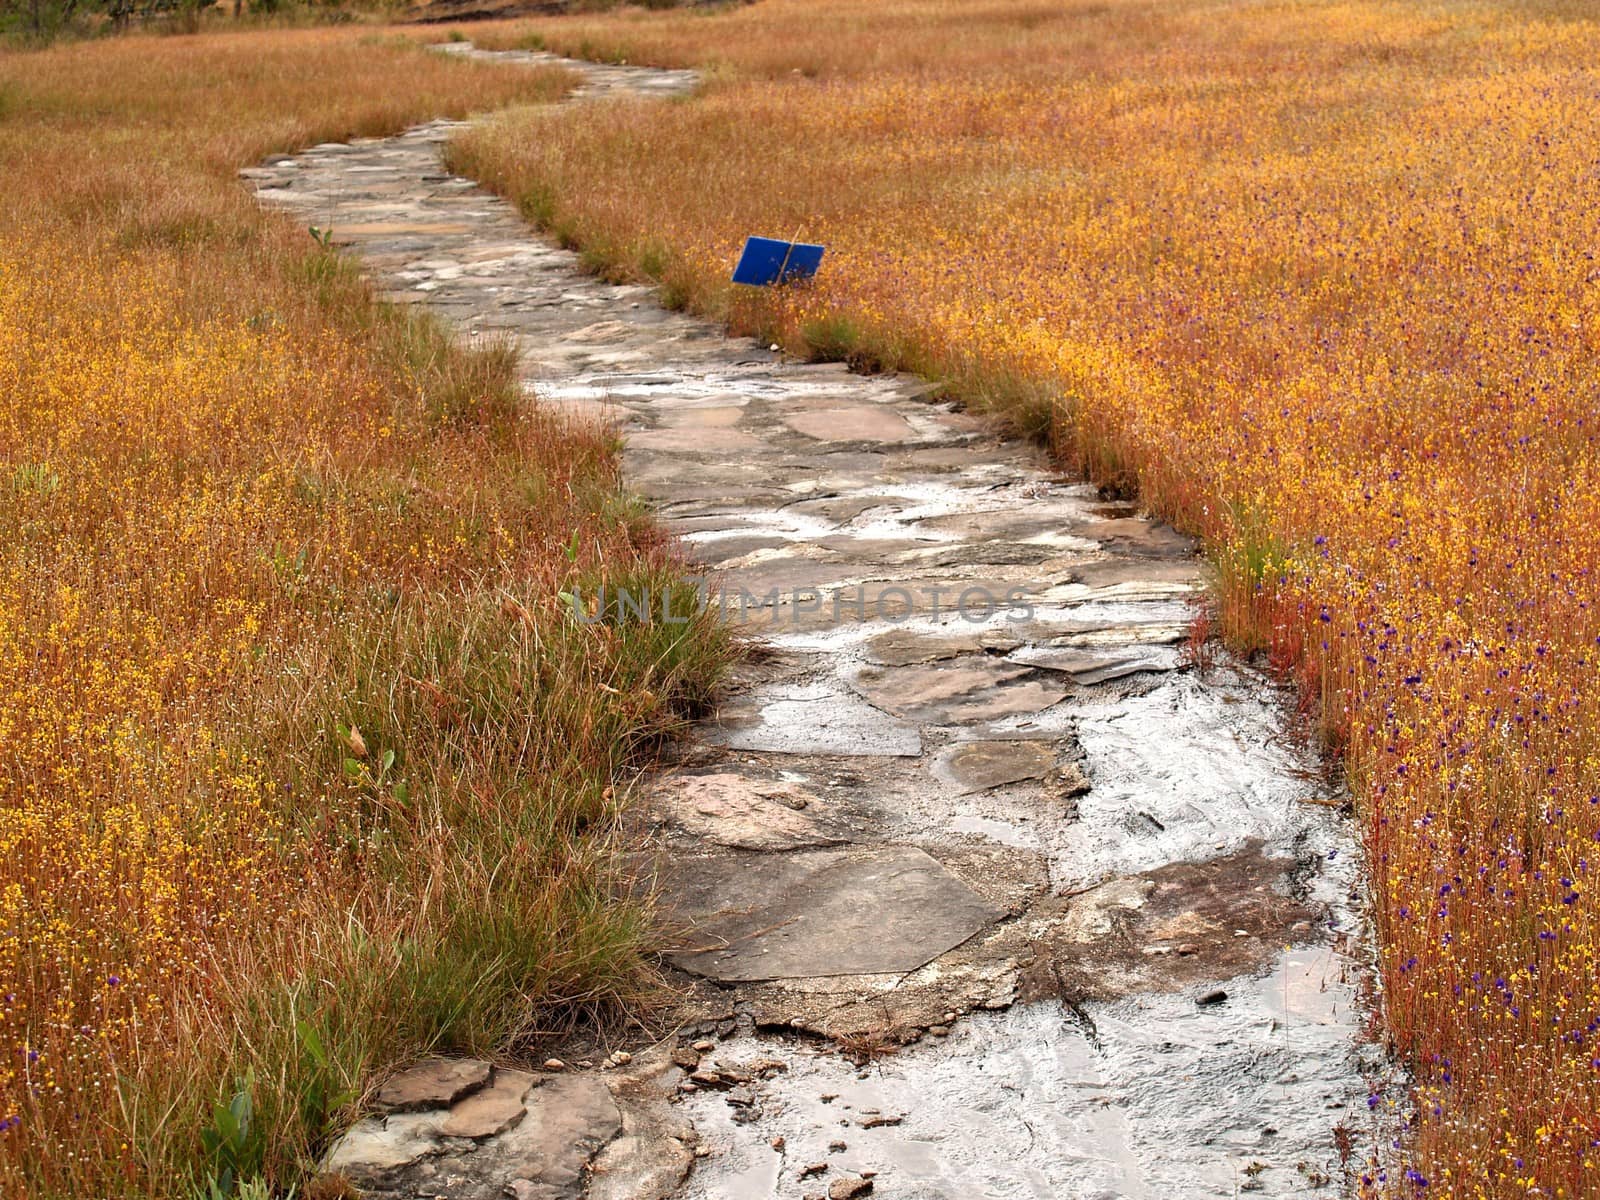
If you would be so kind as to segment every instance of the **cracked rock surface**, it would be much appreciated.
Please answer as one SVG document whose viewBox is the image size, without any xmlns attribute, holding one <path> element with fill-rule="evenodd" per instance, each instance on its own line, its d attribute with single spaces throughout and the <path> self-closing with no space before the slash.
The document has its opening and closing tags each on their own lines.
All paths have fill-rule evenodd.
<svg viewBox="0 0 1600 1200">
<path fill-rule="evenodd" d="M 947 1197 L 1316 1195 L 1342 1178 L 1334 1133 L 1366 1095 L 1353 845 L 1336 811 L 1342 799 L 1292 739 L 1272 685 L 1237 662 L 1194 671 L 1180 652 L 1203 573 L 1188 539 L 1073 480 L 912 378 L 794 362 L 657 304 L 651 288 L 603 284 L 522 224 L 511 205 L 441 170 L 439 148 L 455 126 L 439 121 L 390 138 L 324 146 L 244 172 L 262 200 L 332 232 L 392 300 L 429 305 L 467 337 L 514 337 L 530 395 L 623 434 L 625 479 L 708 572 L 708 600 L 764 643 L 678 770 L 643 781 L 635 818 L 641 875 L 656 887 L 675 939 L 664 951 L 683 988 L 674 1034 L 655 1044 L 571 1054 L 575 1069 L 520 1071 L 473 1062 L 423 1063 L 383 1085 L 378 1109 L 343 1136 L 326 1163 L 375 1197 Z M 693 73 L 567 63 L 586 77 L 575 102 L 627 104 L 693 90 Z"/>
</svg>

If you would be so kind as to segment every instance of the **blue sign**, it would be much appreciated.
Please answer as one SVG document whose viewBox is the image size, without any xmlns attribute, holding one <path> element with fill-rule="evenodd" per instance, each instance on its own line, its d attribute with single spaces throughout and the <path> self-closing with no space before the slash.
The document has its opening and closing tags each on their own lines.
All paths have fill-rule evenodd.
<svg viewBox="0 0 1600 1200">
<path fill-rule="evenodd" d="M 824 252 L 824 246 L 750 236 L 732 276 L 732 282 L 754 286 L 763 286 L 813 277 L 820 265 Z"/>
</svg>

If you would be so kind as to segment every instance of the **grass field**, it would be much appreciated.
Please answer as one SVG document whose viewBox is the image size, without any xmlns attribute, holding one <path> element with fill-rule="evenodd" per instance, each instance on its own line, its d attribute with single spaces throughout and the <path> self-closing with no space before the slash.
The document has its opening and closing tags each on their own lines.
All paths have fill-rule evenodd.
<svg viewBox="0 0 1600 1200">
<path fill-rule="evenodd" d="M 705 95 L 688 102 L 588 113 L 516 110 L 457 139 L 453 163 L 509 194 L 610 272 L 659 280 L 664 295 L 806 352 L 915 369 L 1052 437 L 1062 454 L 1203 537 L 1221 568 L 1220 619 L 1230 639 L 1299 672 L 1308 713 L 1348 767 L 1368 854 L 1388 1036 L 1414 1069 L 1414 1126 L 1375 1191 L 1448 1196 L 1600 1196 L 1600 932 L 1595 855 L 1600 854 L 1600 629 L 1595 572 L 1600 563 L 1600 173 L 1600 13 L 1580 0 L 1062 0 L 768 1 L 719 13 L 629 14 L 471 30 L 480 43 L 709 69 Z M 783 296 L 734 295 L 725 273 L 746 233 L 817 239 L 830 247 L 819 281 Z"/>
<path fill-rule="evenodd" d="M 234 172 L 276 150 L 396 129 L 414 120 L 560 96 L 565 75 L 453 62 L 392 37 L 329 31 L 200 38 L 129 38 L 0 57 L 0 856 L 0 1195 L 23 1197 L 187 1196 L 232 1178 L 256 1196 L 293 1186 L 339 1115 L 384 1068 L 438 1045 L 488 1054 L 638 988 L 642 911 L 613 901 L 607 844 L 617 771 L 712 685 L 724 649 L 708 624 L 580 627 L 560 613 L 555 593 L 575 580 L 672 576 L 675 568 L 638 512 L 617 496 L 613 445 L 542 414 L 522 399 L 506 349 L 456 350 L 439 327 L 375 304 L 350 267 L 285 220 L 262 216 Z M 251 1118 L 237 1131 L 214 1108 L 233 1104 Z"/>
</svg>

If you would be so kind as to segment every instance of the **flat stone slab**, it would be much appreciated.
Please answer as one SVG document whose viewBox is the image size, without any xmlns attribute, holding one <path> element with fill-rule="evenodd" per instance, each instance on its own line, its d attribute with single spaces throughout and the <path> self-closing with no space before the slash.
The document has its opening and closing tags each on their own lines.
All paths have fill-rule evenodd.
<svg viewBox="0 0 1600 1200">
<path fill-rule="evenodd" d="M 885 712 L 903 718 L 947 724 L 973 723 L 1038 712 L 1064 699 L 1068 689 L 1055 679 L 1031 679 L 1033 668 L 984 657 L 976 657 L 903 667 L 862 669 L 851 684 L 870 703 Z"/>
<path fill-rule="evenodd" d="M 665 778 L 650 794 L 651 813 L 676 830 L 718 845 L 755 851 L 776 851 L 835 844 L 842 840 L 823 829 L 815 810 L 817 797 L 794 784 L 754 779 L 731 773 Z"/>
<path fill-rule="evenodd" d="M 718 577 L 714 593 L 719 610 L 735 621 L 746 611 L 804 598 L 818 597 L 815 608 L 826 613 L 830 607 L 823 595 L 829 588 L 838 586 L 862 568 L 841 559 L 839 555 L 789 543 L 781 553 L 774 553 L 739 568 L 738 572 Z"/>
<path fill-rule="evenodd" d="M 935 764 L 936 773 L 947 775 L 965 793 L 977 792 L 1012 783 L 1043 778 L 1056 765 L 1056 752 L 1049 743 L 1020 740 L 986 740 L 959 743 L 942 754 Z"/>
<path fill-rule="evenodd" d="M 792 506 L 793 511 L 843 524 L 867 512 L 880 509 L 897 510 L 914 502 L 903 495 L 874 493 L 865 494 L 853 493 L 838 495 L 832 494 L 801 502 Z"/>
<path fill-rule="evenodd" d="M 361 238 L 376 238 L 400 234 L 411 235 L 459 235 L 471 233 L 473 228 L 470 224 L 450 222 L 406 221 L 349 223 L 341 225 L 335 231 L 334 241 L 338 243 Z"/>
<path fill-rule="evenodd" d="M 922 744 L 918 728 L 895 719 L 857 697 L 825 689 L 808 687 L 765 699 L 758 695 L 742 695 L 719 711 L 716 725 L 706 727 L 706 741 L 735 749 L 793 754 L 813 754 L 873 757 L 913 757 L 921 754 Z"/>
<path fill-rule="evenodd" d="M 387 1117 L 369 1117 L 357 1123 L 337 1141 L 323 1165 L 325 1172 L 343 1175 L 354 1181 L 370 1181 L 392 1171 L 400 1170 L 426 1156 L 436 1153 L 438 1131 L 443 1119 L 442 1112 L 431 1110 L 426 1112 L 397 1114 Z"/>
<path fill-rule="evenodd" d="M 364 1118 L 339 1139 L 322 1167 L 327 1173 L 342 1175 L 371 1200 L 502 1200 L 510 1195 L 536 1200 L 577 1200 L 584 1195 L 584 1174 L 590 1162 L 622 1129 L 623 1117 L 606 1081 L 589 1074 L 544 1076 L 506 1070 L 503 1084 L 467 1097 L 451 1108 Z"/>
<path fill-rule="evenodd" d="M 431 1059 L 400 1072 L 381 1087 L 376 1098 L 376 1107 L 385 1112 L 408 1112 L 448 1107 L 463 1097 L 484 1087 L 489 1083 L 493 1069 L 489 1063 L 471 1059 Z"/>
<path fill-rule="evenodd" d="M 1006 655 L 1009 662 L 1064 672 L 1071 675 L 1075 682 L 1090 686 L 1144 672 L 1163 672 L 1175 669 L 1180 665 L 1180 655 L 1174 647 L 1157 645 L 1135 647 L 1112 653 L 1096 653 L 1080 648 L 1061 646 L 1041 646 L 1025 647 Z"/>
<path fill-rule="evenodd" d="M 914 431 L 906 420 L 894 411 L 869 405 L 850 405 L 835 408 L 797 412 L 784 418 L 784 423 L 802 435 L 825 441 L 854 441 L 903 442 L 915 436 Z"/>
<path fill-rule="evenodd" d="M 736 425 L 744 414 L 744 407 L 724 405 L 683 409 L 669 414 L 667 420 L 669 425 L 675 428 L 705 430 L 726 428 Z"/>
<path fill-rule="evenodd" d="M 1146 585 L 1146 590 L 1154 595 L 1173 595 L 1197 588 L 1203 580 L 1203 565 L 1192 558 L 1166 560 L 1109 558 L 1075 567 L 1073 574 L 1075 582 L 1103 591 L 1124 585 L 1132 595 L 1138 585 Z"/>
<path fill-rule="evenodd" d="M 498 1070 L 491 1086 L 467 1096 L 454 1104 L 440 1131 L 444 1136 L 483 1139 L 503 1132 L 522 1120 L 526 1114 L 524 1101 L 537 1079 L 530 1073 L 512 1070 Z"/>
<path fill-rule="evenodd" d="M 959 945 L 1004 915 L 921 850 L 898 845 L 862 850 L 825 850 L 759 858 L 735 857 L 680 861 L 666 895 L 681 916 L 694 920 L 695 949 L 668 956 L 682 970 L 727 983 L 910 972 Z"/>
<path fill-rule="evenodd" d="M 1097 521 L 1093 527 L 1093 536 L 1104 545 L 1114 547 L 1119 553 L 1150 557 L 1193 558 L 1199 549 L 1197 541 L 1165 524 L 1142 518 L 1130 516 Z"/>
<path fill-rule="evenodd" d="M 632 433 L 629 437 L 629 445 L 636 451 L 647 451 L 687 454 L 760 450 L 765 444 L 752 435 L 737 429 L 725 427 L 698 428 L 678 427 Z"/>
<path fill-rule="evenodd" d="M 627 322 L 619 320 L 603 320 L 563 334 L 563 340 L 582 343 L 607 343 L 627 340 L 633 331 Z"/>
<path fill-rule="evenodd" d="M 543 1200 L 581 1196 L 584 1170 L 592 1158 L 622 1130 L 622 1116 L 606 1083 L 592 1075 L 576 1074 L 551 1078 L 529 1095 L 526 1119 L 496 1140 L 505 1166 L 505 1181 L 529 1181 L 543 1186 L 544 1191 L 531 1193 Z"/>
<path fill-rule="evenodd" d="M 1017 644 L 1001 635 L 985 632 L 932 633 L 906 629 L 896 629 L 874 636 L 864 644 L 863 653 L 868 662 L 882 666 L 903 666 L 918 665 L 978 653 L 994 647 L 1008 648 Z"/>
<path fill-rule="evenodd" d="M 1135 645 L 1158 646 L 1170 646 L 1186 639 L 1189 635 L 1189 626 L 1177 623 L 1157 624 L 1156 623 L 1091 628 L 1063 634 L 1054 638 L 1054 645 L 1065 647 L 1125 647 Z"/>
</svg>

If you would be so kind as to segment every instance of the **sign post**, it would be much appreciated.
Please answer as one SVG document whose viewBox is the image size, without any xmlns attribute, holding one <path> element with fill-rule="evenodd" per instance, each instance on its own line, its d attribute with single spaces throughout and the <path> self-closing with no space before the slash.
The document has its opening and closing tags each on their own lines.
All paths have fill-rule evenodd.
<svg viewBox="0 0 1600 1200">
<path fill-rule="evenodd" d="M 819 267 L 826 248 L 819 245 L 752 236 L 747 241 L 732 277 L 734 283 L 760 287 L 813 278 Z"/>
</svg>

